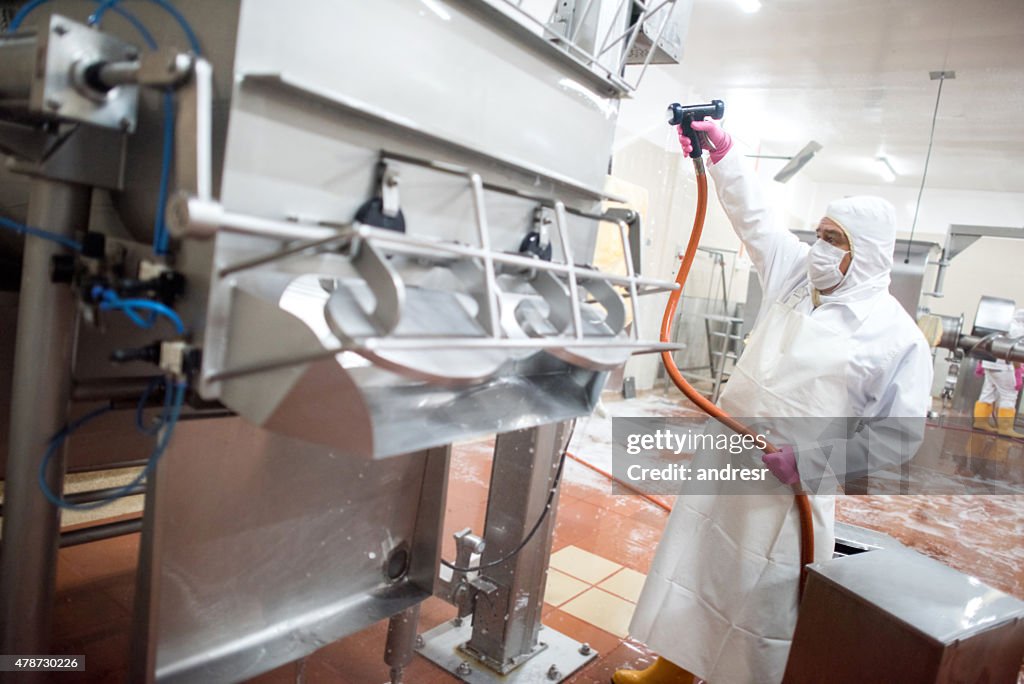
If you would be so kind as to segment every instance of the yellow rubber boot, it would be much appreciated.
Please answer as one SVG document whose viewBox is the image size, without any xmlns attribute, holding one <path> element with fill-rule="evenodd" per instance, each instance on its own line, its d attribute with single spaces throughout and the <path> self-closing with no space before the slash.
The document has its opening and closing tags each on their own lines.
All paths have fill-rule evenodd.
<svg viewBox="0 0 1024 684">
<path fill-rule="evenodd" d="M 613 684 L 693 684 L 694 675 L 663 658 L 659 657 L 652 665 L 643 670 L 617 670 L 612 677 Z"/>
<path fill-rule="evenodd" d="M 1010 406 L 1005 408 L 999 408 L 997 414 L 997 419 L 998 431 L 1000 435 L 1016 438 L 1024 438 L 1024 434 L 1014 431 L 1014 424 L 1016 413 L 1015 409 Z"/>
<path fill-rule="evenodd" d="M 994 431 L 990 423 L 990 419 L 993 413 L 993 403 L 979 402 L 975 402 L 974 411 L 974 429 Z"/>
</svg>

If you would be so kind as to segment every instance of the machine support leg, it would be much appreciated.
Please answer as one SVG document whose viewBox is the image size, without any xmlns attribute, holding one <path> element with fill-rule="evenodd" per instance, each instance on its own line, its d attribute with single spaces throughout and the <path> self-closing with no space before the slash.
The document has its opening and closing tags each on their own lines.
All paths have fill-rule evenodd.
<svg viewBox="0 0 1024 684">
<path fill-rule="evenodd" d="M 52 619 L 60 519 L 58 510 L 46 501 L 37 483 L 37 474 L 49 439 L 65 424 L 70 392 L 74 304 L 69 287 L 50 283 L 51 257 L 67 249 L 43 238 L 27 236 L 25 240 L 16 340 L 2 542 L 5 548 L 0 566 L 0 654 L 48 654 Z M 87 225 L 89 217 L 90 187 L 34 178 L 28 208 L 28 224 L 66 236 Z M 53 492 L 62 492 L 65 463 L 60 452 L 52 460 L 45 478 Z M 35 673 L 44 680 L 47 673 Z"/>
<path fill-rule="evenodd" d="M 485 570 L 482 574 L 498 588 L 486 599 L 477 600 L 473 618 L 473 635 L 465 648 L 498 672 L 505 673 L 544 648 L 539 642 L 544 587 L 553 534 L 558 498 L 557 490 L 551 502 L 552 508 L 531 541 L 506 563 Z M 485 564 L 510 555 L 531 530 L 545 510 L 561 456 L 569 436 L 571 422 L 562 422 L 499 435 L 496 441 L 484 532 L 485 548 L 480 561 Z"/>
<path fill-rule="evenodd" d="M 391 684 L 402 684 L 404 670 L 412 660 L 415 652 L 417 637 L 417 629 L 421 604 L 417 604 L 391 617 L 388 624 L 388 629 L 385 654 L 384 658 L 390 669 Z"/>
<path fill-rule="evenodd" d="M 456 534 L 460 566 L 465 567 L 474 553 L 483 552 L 477 564 L 484 566 L 474 578 L 456 572 L 438 594 L 460 607 L 460 616 L 472 609 L 472 626 L 460 617 L 426 632 L 418 649 L 423 656 L 464 681 L 476 684 L 558 684 L 598 656 L 595 650 L 541 624 L 541 615 L 559 491 L 552 492 L 560 458 L 571 435 L 571 421 L 498 435 L 496 442 L 483 541 L 467 546 L 462 542 L 473 536 L 465 531 Z M 545 510 L 551 494 L 551 508 L 528 543 L 517 550 Z M 487 564 L 507 559 L 491 567 Z"/>
</svg>

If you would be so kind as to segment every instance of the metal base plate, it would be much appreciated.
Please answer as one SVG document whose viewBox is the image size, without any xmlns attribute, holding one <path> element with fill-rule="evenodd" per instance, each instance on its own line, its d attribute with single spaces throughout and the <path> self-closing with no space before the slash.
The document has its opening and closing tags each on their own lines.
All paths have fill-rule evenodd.
<svg viewBox="0 0 1024 684">
<path fill-rule="evenodd" d="M 470 639 L 473 627 L 467 619 L 461 626 L 456 626 L 453 621 L 446 622 L 422 635 L 424 643 L 416 652 L 469 684 L 537 684 L 542 683 L 559 684 L 599 655 L 594 649 L 585 648 L 586 654 L 582 653 L 583 644 L 570 638 L 551 628 L 541 626 L 540 639 L 548 647 L 507 675 L 500 675 L 466 654 L 460 647 Z"/>
</svg>

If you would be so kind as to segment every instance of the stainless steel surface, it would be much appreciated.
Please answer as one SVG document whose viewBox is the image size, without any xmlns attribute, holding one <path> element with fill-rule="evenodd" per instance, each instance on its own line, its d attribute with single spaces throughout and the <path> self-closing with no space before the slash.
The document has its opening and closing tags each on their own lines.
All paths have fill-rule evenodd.
<svg viewBox="0 0 1024 684">
<path fill-rule="evenodd" d="M 966 639 L 1005 621 L 1024 620 L 1024 602 L 986 585 L 943 564 L 913 551 L 889 549 L 860 554 L 845 559 L 812 564 L 809 569 L 824 579 L 850 592 L 866 602 L 882 608 L 896 619 L 940 643 L 948 644 L 958 639 Z"/>
<path fill-rule="evenodd" d="M 950 360 L 955 362 L 950 368 L 950 376 L 943 391 L 944 398 L 949 399 L 951 410 L 961 414 L 971 414 L 980 393 L 983 380 L 975 374 L 976 362 L 998 360 L 1020 363 L 1024 362 L 1024 338 L 1010 338 L 1004 334 L 1009 327 L 1016 305 L 1013 300 L 983 296 L 979 302 L 971 334 L 965 334 L 963 317 L 927 315 L 923 317 L 919 325 L 931 335 L 930 344 L 951 351 Z"/>
<path fill-rule="evenodd" d="M 482 259 L 488 258 L 496 264 L 506 264 L 526 270 L 542 270 L 566 275 L 571 271 L 566 264 L 538 260 L 515 253 L 492 251 L 459 243 L 392 232 L 357 223 L 333 226 L 275 220 L 225 211 L 221 206 L 194 198 L 178 197 L 174 204 L 172 228 L 178 236 L 200 238 L 213 236 L 217 231 L 284 240 L 308 240 L 311 244 L 297 246 L 295 250 L 269 252 L 254 265 L 271 262 L 299 252 L 329 244 L 335 240 L 341 242 L 357 237 L 373 241 L 385 249 L 424 258 L 439 258 L 439 254 L 460 257 Z M 627 286 L 633 284 L 661 292 L 679 289 L 673 282 L 640 276 L 621 276 L 589 269 L 573 268 L 578 279 L 599 279 L 613 284 Z M 221 271 L 225 276 L 244 269 L 233 265 Z"/>
<path fill-rule="evenodd" d="M 7 106 L 26 106 L 30 95 L 34 78 L 37 47 L 36 37 L 32 34 L 4 34 L 0 39 L 0 57 L 4 66 L 0 71 L 0 104 Z"/>
<path fill-rule="evenodd" d="M 544 45 L 564 51 L 563 56 L 579 67 L 581 76 L 600 77 L 599 86 L 614 87 L 621 95 L 638 87 L 644 73 L 627 72 L 626 65 L 653 61 L 653 55 L 632 48 L 638 43 L 648 46 L 652 40 L 659 45 L 657 64 L 677 62 L 680 45 L 685 35 L 692 3 L 688 1 L 666 0 L 647 2 L 628 0 L 601 2 L 564 0 L 528 3 L 527 8 L 518 0 L 485 0 L 479 7 L 492 8 L 492 17 L 518 22 L 537 37 L 536 50 Z M 668 44 L 660 39 L 663 35 L 673 43 Z"/>
<path fill-rule="evenodd" d="M 10 438 L 6 472 L 3 530 L 4 553 L 0 559 L 0 653 L 48 653 L 53 608 L 59 516 L 40 491 L 37 478 L 48 440 L 65 424 L 70 390 L 74 305 L 69 287 L 49 282 L 51 258 L 67 249 L 42 238 L 29 237 L 25 240 L 11 399 Z M 67 236 L 88 221 L 90 202 L 90 188 L 37 179 L 32 183 L 27 222 Z M 60 493 L 63 489 L 64 457 L 60 452 L 52 459 L 46 480 L 53 491 Z"/>
<path fill-rule="evenodd" d="M 146 531 L 156 543 L 142 560 L 155 576 L 147 598 L 155 625 L 156 678 L 162 681 L 226 682 L 247 679 L 415 605 L 431 594 L 440 543 L 448 454 L 447 447 L 380 461 L 366 461 L 254 428 L 237 419 L 191 422 L 180 426 L 162 463 L 151 501 L 153 521 Z M 389 568 L 401 567 L 397 554 L 406 554 L 405 570 L 389 577 Z"/>
<path fill-rule="evenodd" d="M 47 136 L 48 146 L 36 157 L 13 156 L 8 158 L 8 167 L 12 172 L 111 190 L 123 190 L 125 179 L 125 166 L 124 162 L 126 137 L 122 131 L 112 129 L 74 124 L 68 124 Z"/>
<path fill-rule="evenodd" d="M 9 98 L 23 107 L 35 117 L 78 122 L 125 131 L 135 130 L 137 89 L 134 85 L 121 85 L 104 94 L 84 86 L 81 75 L 89 65 L 100 62 L 129 60 L 137 57 L 139 51 L 135 47 L 115 37 L 54 13 L 39 33 L 29 40 L 20 34 L 12 38 L 0 38 L 0 47 L 11 40 L 15 45 L 11 70 L 7 68 L 6 53 L 3 71 L 7 72 L 0 83 L 0 102 Z M 35 46 L 30 86 L 26 94 L 22 81 L 25 75 L 23 44 L 31 39 Z"/>
<path fill-rule="evenodd" d="M 968 335 L 962 335 L 958 341 L 957 346 L 966 352 L 974 352 L 978 355 L 985 356 L 991 356 L 999 360 L 1024 363 L 1024 338 L 1009 338 L 1002 336 L 989 336 L 983 337 Z"/>
<path fill-rule="evenodd" d="M 675 3 L 672 8 L 658 17 L 643 22 L 642 29 L 637 35 L 632 48 L 627 55 L 627 64 L 671 64 L 681 62 L 683 55 L 683 45 L 688 29 L 693 4 L 692 0 L 683 0 Z"/>
<path fill-rule="evenodd" d="M 882 549 L 811 564 L 784 681 L 796 684 L 826 681 L 848 684 L 867 681 L 974 682 L 1016 682 L 1024 652 L 1024 603 L 923 555 L 904 549 Z"/>
<path fill-rule="evenodd" d="M 476 601 L 472 635 L 463 649 L 496 671 L 505 674 L 545 649 L 538 642 L 544 586 L 552 541 L 558 498 L 556 490 L 548 514 L 532 540 L 508 562 L 482 571 L 483 576 L 496 586 L 496 591 L 483 600 Z M 517 548 L 544 512 L 551 492 L 561 456 L 571 435 L 571 423 L 555 423 L 528 430 L 502 434 L 497 437 L 491 477 L 484 537 L 486 545 L 481 556 L 481 564 L 487 564 L 506 557 Z"/>
<path fill-rule="evenodd" d="M 940 298 L 944 296 L 943 289 L 945 273 L 952 259 L 957 256 L 981 237 L 991 237 L 1007 239 L 1019 239 L 1024 238 L 1024 229 L 1016 227 L 1005 227 L 951 224 L 949 230 L 941 258 L 936 262 L 937 268 L 934 290 L 926 295 Z"/>
<path fill-rule="evenodd" d="M 1008 331 L 1011 322 L 1016 308 L 1016 302 L 1012 299 L 983 295 L 979 301 L 971 331 L 971 335 L 980 337 L 995 333 L 1004 333 Z"/>
<path fill-rule="evenodd" d="M 549 682 L 555 684 L 566 680 L 581 668 L 599 656 L 598 652 L 576 641 L 549 627 L 541 626 L 540 637 L 546 647 L 540 655 L 507 674 L 500 675 L 481 665 L 468 662 L 459 647 L 470 637 L 472 627 L 467 621 L 458 626 L 451 622 L 446 622 L 423 634 L 424 645 L 416 650 L 423 656 L 467 684 L 536 684 Z M 548 674 L 554 666 L 560 675 L 551 679 Z"/>
<path fill-rule="evenodd" d="M 178 85 L 190 76 L 193 64 L 193 57 L 189 54 L 167 49 L 142 53 L 137 59 L 107 62 L 101 62 L 96 72 L 96 79 L 106 87 L 111 89 L 122 85 L 137 84 L 151 86 L 169 87 Z"/>
<path fill-rule="evenodd" d="M 157 204 L 164 103 L 161 89 L 142 88 L 137 119 L 106 129 L 65 123 L 55 135 L 71 134 L 52 159 L 43 157 L 52 140 L 19 123 L 0 121 L 0 146 L 17 154 L 20 171 L 111 189 L 113 206 L 94 213 L 92 228 L 108 233 L 108 250 L 123 251 L 129 277 L 144 259 L 173 266 L 186 277 L 185 295 L 173 304 L 204 359 L 196 400 L 218 401 L 244 418 L 181 422 L 157 473 L 148 479 L 132 639 L 132 681 L 235 681 L 260 674 L 373 622 L 409 611 L 444 583 L 437 574 L 450 442 L 567 420 L 591 412 L 608 374 L 631 354 L 676 347 L 639 339 L 616 285 L 626 289 L 635 321 L 640 296 L 675 286 L 640 275 L 636 216 L 601 214 L 618 101 L 644 69 L 622 70 L 629 48 L 675 26 L 661 20 L 678 4 L 672 0 L 636 5 L 630 0 L 587 0 L 588 11 L 554 43 L 550 29 L 505 0 L 454 0 L 429 6 L 397 0 L 306 0 L 285 12 L 264 2 L 175 1 L 199 34 L 203 56 L 176 90 L 175 143 L 168 222 L 179 228 L 167 259 L 153 258 L 148 248 Z M 100 328 L 80 323 L 72 373 L 83 400 L 125 396 L 152 367 L 110 366 L 109 351 L 167 338 L 166 325 L 138 331 L 117 315 L 103 315 Z M 553 516 L 539 537 L 511 563 L 523 576 L 468 577 L 475 592 L 530 591 L 530 605 L 516 607 L 499 653 L 532 653 Z M 542 448 L 513 464 L 537 490 L 526 507 L 497 492 L 493 512 L 510 518 L 508 530 L 532 524 L 540 483 L 554 451 Z M 108 85 L 175 80 L 188 70 L 181 59 L 162 52 L 138 64 L 104 68 Z M 628 275 L 604 274 L 592 268 L 598 225 L 607 219 L 619 223 Z M 105 108 L 83 79 L 85 61 L 57 70 L 71 79 L 41 119 L 83 120 L 66 98 L 81 97 Z M 551 262 L 518 252 L 539 211 L 554 216 Z M 162 47 L 182 45 L 180 27 L 146 3 L 132 7 Z M 59 0 L 32 14 L 53 51 L 79 30 L 44 33 L 57 20 L 48 11 L 84 11 L 80 4 Z M 376 196 L 386 215 L 404 214 L 404 234 L 352 220 Z M 95 422 L 118 446 L 136 438 L 128 411 L 116 411 Z M 113 20 L 86 35 L 98 43 L 129 45 L 138 38 L 124 22 Z M 393 624 L 390 660 L 399 679 L 412 633 L 400 620 Z M 0 66 L 0 85 L 24 79 L 25 69 L 9 61 Z M 576 668 L 569 659 L 542 665 L 546 680 Z M 52 567 L 43 562 L 27 585 L 52 583 Z M 530 331 L 516 315 L 530 306 Z M 55 531 L 38 537 L 56 548 Z M 128 51 L 104 61 L 133 60 Z M 163 61 L 168 75 L 148 68 Z M 146 453 L 132 446 L 122 458 Z"/>
<path fill-rule="evenodd" d="M 986 226 L 951 224 L 949 230 L 946 258 L 952 259 L 981 237 L 991 237 L 1007 239 L 1024 239 L 1024 228 L 1016 227 Z"/>
</svg>

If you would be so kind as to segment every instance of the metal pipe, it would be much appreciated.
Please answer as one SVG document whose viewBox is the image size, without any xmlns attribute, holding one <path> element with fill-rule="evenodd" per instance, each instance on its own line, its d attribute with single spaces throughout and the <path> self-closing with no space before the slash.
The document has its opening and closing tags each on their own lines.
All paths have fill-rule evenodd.
<svg viewBox="0 0 1024 684">
<path fill-rule="evenodd" d="M 143 458 L 136 460 L 107 463 L 92 464 L 81 466 L 73 466 L 68 468 L 68 473 L 85 473 L 143 467 L 148 463 L 148 459 Z M 67 497 L 70 501 L 72 494 Z"/>
<path fill-rule="evenodd" d="M 390 669 L 391 684 L 402 684 L 403 680 L 404 670 L 412 661 L 415 650 L 420 609 L 421 604 L 417 603 L 413 606 L 392 616 L 389 620 L 384 660 Z"/>
<path fill-rule="evenodd" d="M 118 61 L 101 63 L 96 70 L 96 77 L 101 85 L 108 90 L 121 85 L 138 84 L 141 62 L 137 61 Z"/>
<path fill-rule="evenodd" d="M 135 533 L 141 531 L 142 517 L 120 520 L 114 522 L 86 527 L 61 533 L 60 538 L 60 547 L 64 548 Z"/>
<path fill-rule="evenodd" d="M 568 234 L 567 222 L 564 204 L 560 201 L 555 203 L 555 220 L 565 263 L 568 284 L 574 336 L 578 341 L 583 339 L 583 330 L 575 263 Z"/>
<path fill-rule="evenodd" d="M 497 339 L 486 337 L 471 338 L 440 337 L 436 338 L 366 338 L 358 345 L 344 345 L 279 359 L 268 359 L 210 373 L 204 378 L 206 382 L 215 382 L 267 372 L 332 358 L 343 352 L 410 350 L 477 349 L 568 349 L 589 348 L 612 349 L 632 349 L 635 354 L 678 351 L 683 348 L 683 344 L 675 343 L 622 341 L 616 338 L 587 338 L 581 339 L 561 337 L 535 338 L 505 338 Z"/>
<path fill-rule="evenodd" d="M 44 498 L 36 479 L 48 440 L 65 424 L 70 396 L 74 302 L 69 287 L 50 283 L 51 257 L 66 251 L 65 247 L 39 237 L 27 236 L 25 242 L 13 373 L 9 449 L 7 460 L 3 541 L 6 551 L 0 560 L 0 654 L 42 654 L 49 653 L 59 532 L 59 511 Z M 90 187 L 35 178 L 31 186 L 27 223 L 67 237 L 89 223 Z M 45 476 L 52 490 L 60 494 L 65 465 L 63 452 L 56 453 Z"/>
<path fill-rule="evenodd" d="M 627 286 L 633 280 L 637 285 L 664 288 L 668 290 L 679 289 L 676 283 L 641 276 L 625 277 L 599 271 L 535 259 L 521 255 L 498 252 L 436 239 L 400 233 L 356 223 L 352 232 L 332 227 L 304 224 L 258 217 L 225 211 L 220 204 L 182 197 L 175 201 L 173 232 L 180 237 L 211 237 L 219 231 L 290 240 L 329 241 L 353 236 L 373 242 L 375 247 L 388 251 L 428 257 L 440 253 L 470 258 L 484 259 L 489 258 L 496 264 L 507 264 L 521 267 L 527 270 L 545 270 L 565 275 L 574 273 L 577 279 L 601 279 L 613 284 Z M 560 205 L 563 215 L 566 210 L 562 203 L 556 201 L 556 214 Z"/>
<path fill-rule="evenodd" d="M 1000 360 L 1024 363 L 1024 338 L 1011 338 L 1003 336 L 994 336 L 986 342 L 984 337 L 969 335 L 962 335 L 957 342 L 957 347 L 965 351 L 976 348 L 980 351 L 985 351 Z"/>
<path fill-rule="evenodd" d="M 137 400 L 145 391 L 152 378 L 148 377 L 138 377 L 136 378 L 114 378 L 76 383 L 72 389 L 72 400 L 78 402 L 122 400 Z"/>
<path fill-rule="evenodd" d="M 496 338 L 500 335 L 501 329 L 499 319 L 498 289 L 495 273 L 495 266 L 491 244 L 486 212 L 484 194 L 481 177 L 475 173 L 469 173 L 468 178 L 472 191 L 475 223 L 479 245 L 483 253 L 482 259 L 484 271 L 485 293 L 485 300 L 487 304 L 484 321 L 488 334 Z"/>
</svg>

